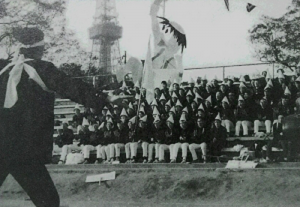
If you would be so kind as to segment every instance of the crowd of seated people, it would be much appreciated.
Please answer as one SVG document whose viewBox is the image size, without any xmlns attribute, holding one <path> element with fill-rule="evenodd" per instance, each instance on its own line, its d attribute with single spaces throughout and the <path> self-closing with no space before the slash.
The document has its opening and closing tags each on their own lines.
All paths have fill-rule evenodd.
<svg viewBox="0 0 300 207">
<path fill-rule="evenodd" d="M 299 109 L 300 95 L 300 77 L 295 73 L 289 76 L 285 75 L 282 70 L 278 70 L 276 79 L 267 72 L 251 77 L 243 76 L 237 81 L 232 77 L 228 77 L 222 83 L 216 79 L 209 82 L 205 77 L 199 77 L 196 82 L 192 79 L 187 82 L 179 83 L 175 80 L 170 85 L 165 81 L 161 81 L 161 86 L 154 89 L 154 96 L 151 102 L 146 101 L 146 90 L 140 87 L 138 82 L 132 87 L 124 85 L 113 93 L 135 96 L 135 102 L 125 100 L 119 105 L 106 105 L 100 114 L 96 114 L 87 108 L 82 114 L 76 106 L 73 123 L 77 129 L 79 142 L 78 146 L 71 145 L 73 136 L 66 123 L 59 133 L 58 139 L 62 148 L 60 163 L 64 163 L 67 154 L 75 147 L 80 147 L 85 159 L 84 163 L 89 163 L 90 152 L 96 150 L 96 163 L 110 163 L 114 161 L 120 161 L 120 150 L 125 149 L 127 163 L 134 163 L 141 159 L 143 163 L 166 163 L 165 152 L 169 153 L 170 163 L 176 163 L 179 149 L 182 151 L 180 162 L 187 163 L 187 156 L 190 152 L 192 156 L 191 162 L 203 162 L 212 161 L 221 154 L 221 150 L 226 146 L 226 138 L 232 136 L 259 136 L 264 130 L 266 135 L 274 135 L 273 141 L 267 143 L 267 160 L 272 159 L 272 146 L 281 146 L 284 151 L 284 160 L 288 157 L 291 144 L 284 135 L 282 131 L 282 118 L 295 113 Z M 140 145 L 142 149 L 142 157 L 137 157 L 137 150 Z M 202 157 L 198 157 L 196 150 L 200 149 Z"/>
</svg>

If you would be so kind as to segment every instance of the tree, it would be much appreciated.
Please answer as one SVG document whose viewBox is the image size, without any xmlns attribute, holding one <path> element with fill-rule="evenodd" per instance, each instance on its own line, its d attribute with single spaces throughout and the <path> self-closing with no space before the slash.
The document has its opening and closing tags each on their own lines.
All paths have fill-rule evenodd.
<svg viewBox="0 0 300 207">
<path fill-rule="evenodd" d="M 255 25 L 253 29 L 249 31 L 250 35 L 250 40 L 255 46 L 257 56 L 261 61 L 265 62 L 278 63 L 292 70 L 297 66 L 300 61 L 300 0 L 294 0 L 292 6 L 289 7 L 287 12 L 283 16 L 279 18 L 272 18 L 266 16 L 262 17 L 262 23 Z"/>
<path fill-rule="evenodd" d="M 0 49 L 6 52 L 6 58 L 11 58 L 16 44 L 12 34 L 13 28 L 18 27 L 22 27 L 31 25 L 36 26 L 44 31 L 45 35 L 45 52 L 44 59 L 48 60 L 57 65 L 64 63 L 73 63 L 82 64 L 89 59 L 89 54 L 82 49 L 73 32 L 66 28 L 66 20 L 65 16 L 66 4 L 66 0 L 0 0 Z"/>
</svg>

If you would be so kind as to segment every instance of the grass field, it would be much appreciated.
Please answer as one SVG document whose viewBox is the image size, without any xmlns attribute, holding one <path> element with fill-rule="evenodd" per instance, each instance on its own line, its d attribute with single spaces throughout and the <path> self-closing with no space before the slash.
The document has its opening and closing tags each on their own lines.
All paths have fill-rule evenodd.
<svg viewBox="0 0 300 207">
<path fill-rule="evenodd" d="M 277 164 L 266 165 L 261 168 L 250 170 L 230 170 L 224 169 L 225 164 L 217 164 L 169 165 L 165 164 L 157 165 L 143 165 L 141 164 L 129 165 L 124 164 L 112 166 L 103 165 L 65 166 L 51 165 L 48 168 L 59 192 L 62 202 L 62 206 L 76 207 L 117 206 L 233 206 L 268 206 L 272 207 L 277 206 L 300 206 L 300 198 L 299 194 L 300 184 L 300 164 L 296 163 L 281 163 Z M 33 206 L 27 196 L 10 175 L 0 189 L 0 193 L 1 197 L 0 206 Z M 100 185 L 97 183 L 88 184 L 84 182 L 87 175 L 107 172 L 116 171 L 117 176 L 115 180 L 104 182 Z"/>
</svg>

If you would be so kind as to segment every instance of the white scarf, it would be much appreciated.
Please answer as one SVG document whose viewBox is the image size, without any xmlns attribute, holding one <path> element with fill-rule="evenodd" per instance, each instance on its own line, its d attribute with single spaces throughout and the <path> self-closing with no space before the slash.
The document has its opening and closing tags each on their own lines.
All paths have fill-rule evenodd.
<svg viewBox="0 0 300 207">
<path fill-rule="evenodd" d="M 17 89 L 17 85 L 19 84 L 23 70 L 28 74 L 30 79 L 34 80 L 43 90 L 48 91 L 49 91 L 35 69 L 26 63 L 27 62 L 32 60 L 34 59 L 26 59 L 25 60 L 24 55 L 19 55 L 19 48 L 24 46 L 25 45 L 20 45 L 12 62 L 5 67 L 0 73 L 0 76 L 5 72 L 12 66 L 13 66 L 12 70 L 9 73 L 9 78 L 7 84 L 6 94 L 4 104 L 4 108 L 10 108 L 14 106 L 18 99 Z M 27 48 L 38 46 L 42 43 L 42 41 L 30 46 L 25 46 Z"/>
</svg>

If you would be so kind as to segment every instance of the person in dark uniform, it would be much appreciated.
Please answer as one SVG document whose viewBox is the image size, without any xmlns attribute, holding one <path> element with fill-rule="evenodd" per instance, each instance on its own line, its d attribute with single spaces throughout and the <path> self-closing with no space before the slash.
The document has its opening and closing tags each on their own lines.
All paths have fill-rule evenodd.
<svg viewBox="0 0 300 207">
<path fill-rule="evenodd" d="M 54 116 L 54 101 L 55 97 L 53 91 L 59 93 L 62 97 L 69 98 L 73 101 L 94 109 L 101 110 L 105 103 L 116 100 L 115 96 L 109 97 L 101 92 L 96 91 L 93 87 L 77 79 L 72 79 L 62 72 L 57 69 L 52 63 L 41 60 L 43 55 L 44 47 L 44 35 L 42 31 L 36 28 L 15 28 L 13 34 L 15 39 L 23 45 L 15 54 L 15 58 L 12 61 L 8 60 L 0 60 L 0 127 L 0 187 L 9 173 L 12 175 L 27 193 L 34 204 L 39 207 L 58 207 L 60 202 L 59 197 L 53 182 L 44 164 L 49 163 L 52 157 Z"/>
<path fill-rule="evenodd" d="M 125 148 L 125 145 L 128 141 L 128 136 L 129 130 L 128 125 L 123 123 L 124 122 L 119 121 L 117 124 L 117 129 L 114 131 L 115 139 L 114 145 L 115 149 L 115 161 L 120 162 L 120 150 L 121 148 Z"/>
<path fill-rule="evenodd" d="M 192 135 L 192 130 L 190 126 L 189 127 L 189 123 L 186 118 L 186 115 L 183 113 L 179 121 L 180 123 L 179 139 L 177 143 L 175 145 L 173 150 L 173 157 L 175 161 L 177 158 L 179 148 L 183 149 L 182 150 L 182 162 L 180 163 L 187 163 L 186 159 L 187 157 L 187 152 L 189 145 L 190 140 Z"/>
<path fill-rule="evenodd" d="M 279 114 L 277 123 L 274 123 L 273 126 L 273 140 L 268 142 L 267 149 L 267 155 L 266 160 L 268 161 L 272 161 L 273 159 L 272 151 L 272 147 L 281 147 L 283 150 L 283 160 L 286 161 L 291 157 L 291 150 L 292 142 L 287 138 L 289 137 L 284 136 L 282 124 L 284 117 L 282 114 Z"/>
<path fill-rule="evenodd" d="M 189 149 L 192 155 L 193 161 L 191 162 L 197 162 L 199 161 L 195 150 L 201 148 L 202 154 L 202 158 L 204 163 L 206 163 L 207 147 L 208 135 L 209 130 L 205 127 L 205 121 L 203 118 L 199 117 L 197 119 L 197 125 L 194 130 L 193 135 L 191 138 L 190 142 Z"/>
<path fill-rule="evenodd" d="M 213 126 L 210 131 L 210 151 L 213 159 L 211 160 L 214 161 L 215 161 L 214 157 L 216 156 L 220 156 L 221 154 L 221 150 L 225 147 L 226 143 L 227 133 L 226 128 L 221 125 L 221 118 L 219 113 L 215 119 Z"/>
<path fill-rule="evenodd" d="M 59 148 L 60 147 L 62 147 L 62 151 L 60 159 L 59 164 L 63 164 L 65 162 L 67 154 L 70 152 L 72 147 L 74 138 L 75 138 L 74 134 L 72 130 L 68 128 L 68 124 L 67 123 L 63 123 L 63 126 L 62 133 L 59 133 L 59 136 L 57 138 Z"/>
<path fill-rule="evenodd" d="M 174 119 L 172 115 L 167 119 L 166 123 L 167 127 L 165 129 L 165 144 L 161 144 L 159 150 L 159 160 L 165 160 L 165 155 L 164 157 L 165 150 L 169 149 L 170 153 L 170 163 L 176 163 L 176 161 L 173 154 L 174 148 L 175 143 L 179 142 L 179 131 L 178 129 L 174 127 Z"/>
</svg>

